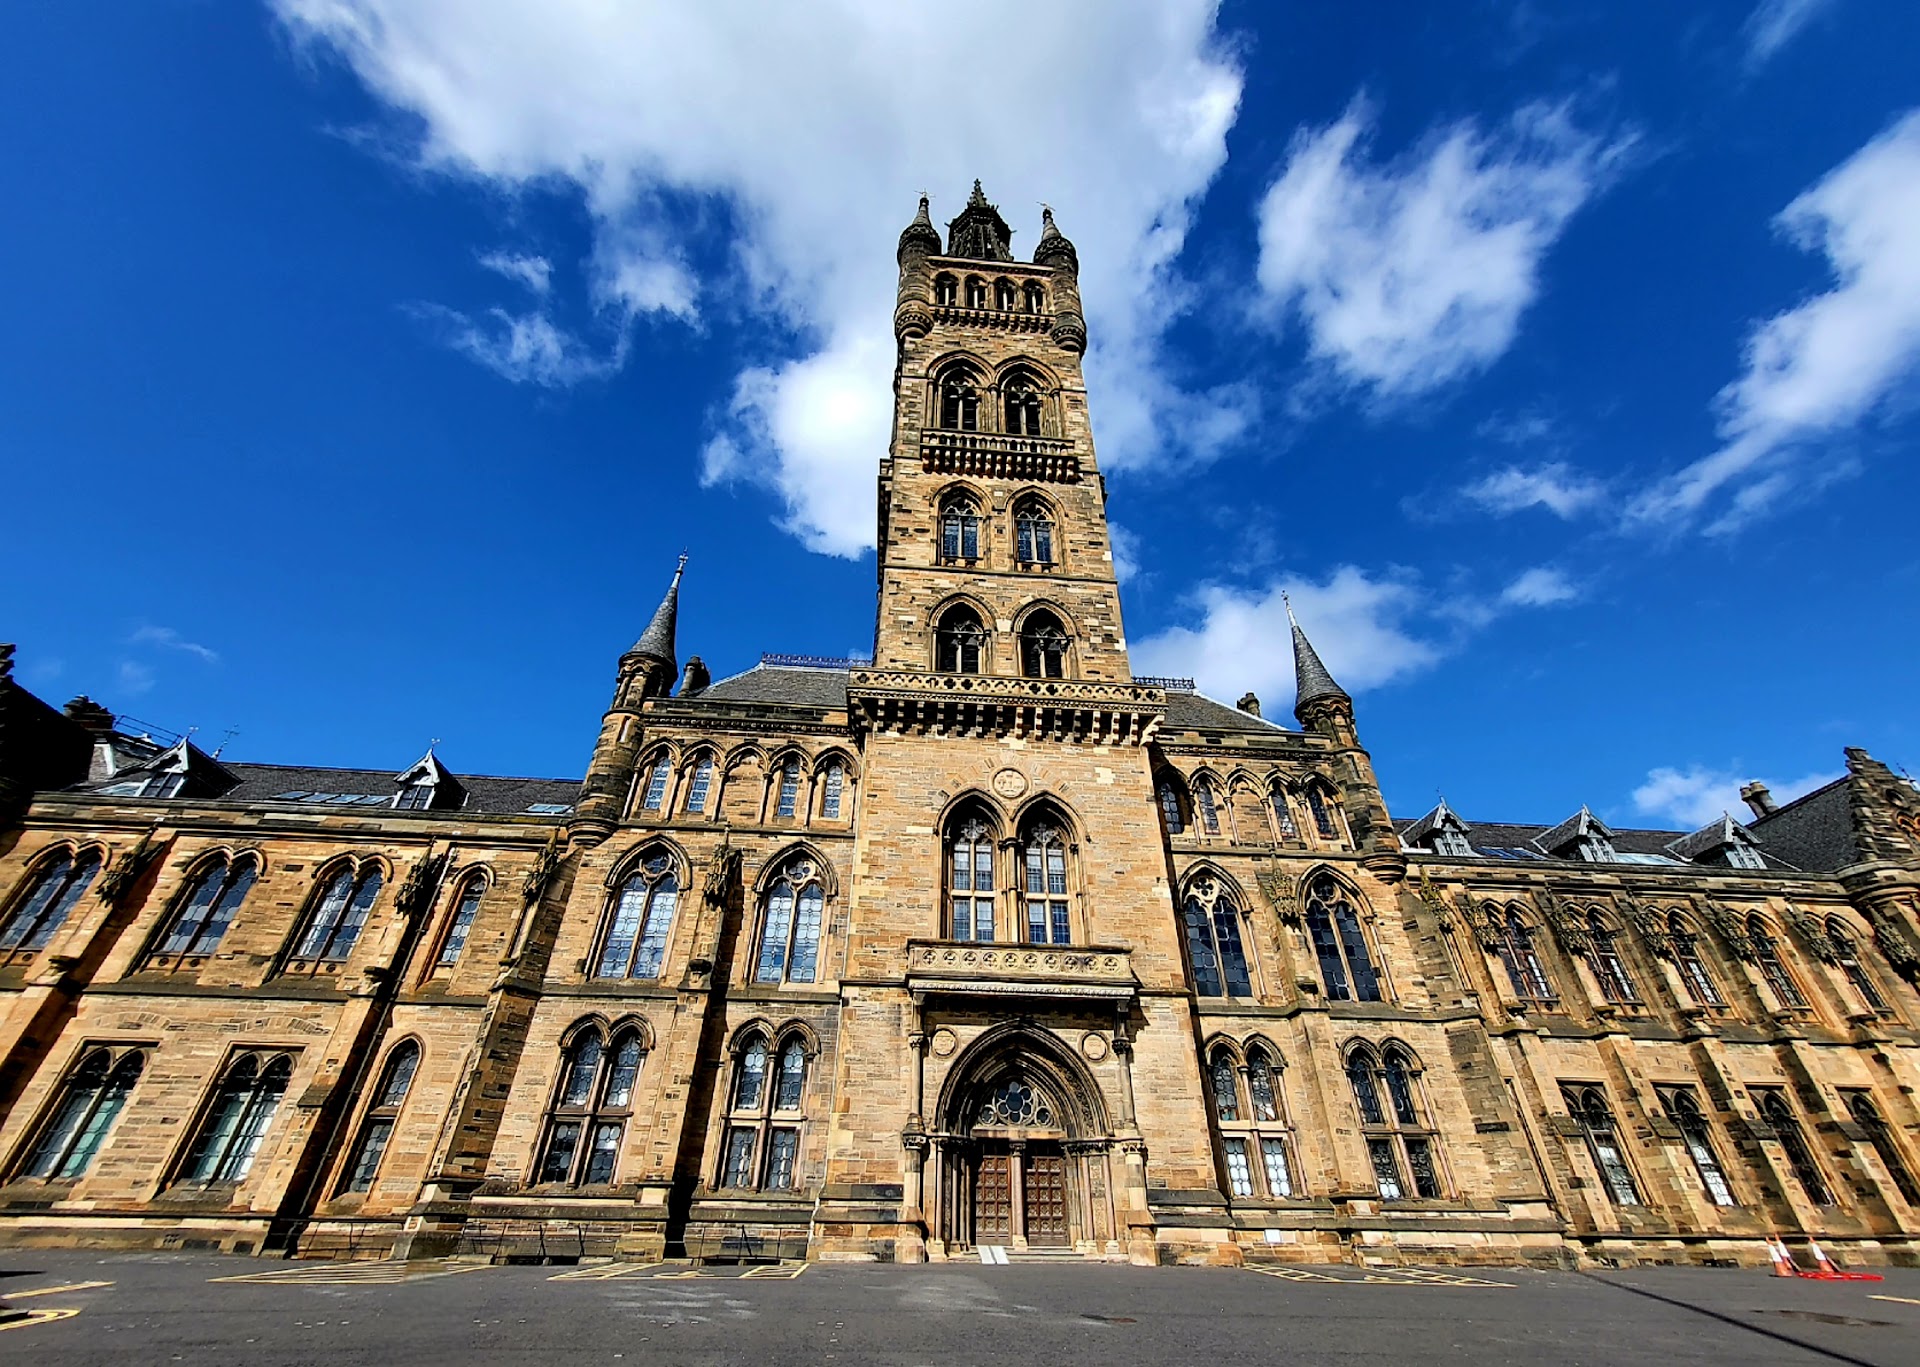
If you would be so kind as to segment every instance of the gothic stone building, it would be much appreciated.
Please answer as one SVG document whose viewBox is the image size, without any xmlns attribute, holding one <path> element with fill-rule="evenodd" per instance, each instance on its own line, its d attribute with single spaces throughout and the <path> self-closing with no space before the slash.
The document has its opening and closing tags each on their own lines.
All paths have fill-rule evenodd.
<svg viewBox="0 0 1920 1367">
<path fill-rule="evenodd" d="M 1763 1235 L 1814 1236 L 1858 1262 L 1920 1262 L 1920 792 L 1859 751 L 1826 789 L 1692 832 L 1611 829 L 1586 809 L 1556 825 L 1479 825 L 1441 806 L 1414 821 L 1388 813 L 1348 698 L 1295 627 L 1298 730 L 1130 669 L 1081 362 L 1085 339 L 1074 248 L 1048 216 L 1030 262 L 978 190 L 942 240 L 922 208 L 900 239 L 894 434 L 879 471 L 878 614 L 871 662 L 775 658 L 720 682 L 675 654 L 680 576 L 619 670 L 583 782 L 457 775 L 431 752 L 400 773 L 235 763 L 125 725 L 85 698 L 57 711 L 0 677 L 0 1241 L 343 1254 L 509 1253 L 939 1259 L 995 1245 L 1124 1260 L 1757 1261 Z"/>
</svg>

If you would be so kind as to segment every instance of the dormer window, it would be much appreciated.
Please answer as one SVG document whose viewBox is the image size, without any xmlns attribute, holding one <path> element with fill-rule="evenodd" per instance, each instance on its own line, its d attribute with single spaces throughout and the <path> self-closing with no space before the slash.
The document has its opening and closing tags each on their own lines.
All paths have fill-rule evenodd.
<svg viewBox="0 0 1920 1367">
<path fill-rule="evenodd" d="M 394 806 L 401 810 L 426 810 L 431 807 L 434 793 L 434 784 L 423 782 L 416 782 L 405 785 L 396 796 Z"/>
<path fill-rule="evenodd" d="M 1463 858 L 1472 857 L 1473 849 L 1467 837 L 1459 831 L 1449 826 L 1444 826 L 1434 831 L 1431 840 L 1431 848 L 1435 854 L 1447 857 Z"/>
<path fill-rule="evenodd" d="M 1742 842 L 1736 841 L 1724 847 L 1723 854 L 1728 867 L 1747 869 L 1762 869 L 1766 867 L 1764 859 L 1756 849 Z"/>
<path fill-rule="evenodd" d="M 397 776 L 395 793 L 390 805 L 396 810 L 419 811 L 458 808 L 462 803 L 464 794 L 458 782 L 445 768 L 430 749 L 420 760 Z"/>
<path fill-rule="evenodd" d="M 1615 861 L 1615 853 L 1610 841 L 1597 833 L 1591 832 L 1581 837 L 1573 846 L 1576 858 L 1589 862 L 1604 863 Z"/>
</svg>

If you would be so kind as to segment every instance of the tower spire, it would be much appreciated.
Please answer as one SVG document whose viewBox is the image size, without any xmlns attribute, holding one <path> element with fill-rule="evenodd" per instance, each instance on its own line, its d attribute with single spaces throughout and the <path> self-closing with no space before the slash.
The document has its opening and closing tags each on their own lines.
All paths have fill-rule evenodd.
<svg viewBox="0 0 1920 1367">
<path fill-rule="evenodd" d="M 665 664 L 668 679 L 678 671 L 675 644 L 678 591 L 688 558 L 683 552 L 666 594 L 655 611 L 647 627 L 629 654 L 647 657 Z"/>
<path fill-rule="evenodd" d="M 1302 712 L 1311 704 L 1321 700 L 1334 699 L 1350 704 L 1351 698 L 1336 682 L 1320 659 L 1294 615 L 1289 599 L 1283 590 L 1283 601 L 1291 628 L 1296 678 L 1295 714 L 1305 721 Z"/>
</svg>

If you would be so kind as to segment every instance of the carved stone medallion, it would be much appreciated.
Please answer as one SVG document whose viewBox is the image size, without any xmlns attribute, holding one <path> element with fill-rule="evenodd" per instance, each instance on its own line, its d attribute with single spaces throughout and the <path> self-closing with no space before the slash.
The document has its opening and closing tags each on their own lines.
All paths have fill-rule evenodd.
<svg viewBox="0 0 1920 1367">
<path fill-rule="evenodd" d="M 1026 777 L 1014 768 L 1002 768 L 993 775 L 992 786 L 997 795 L 1010 800 L 1019 798 L 1027 792 L 1029 786 Z"/>
<path fill-rule="evenodd" d="M 1091 1061 L 1097 1062 L 1103 1060 L 1109 1052 L 1109 1046 L 1104 1037 L 1094 1032 L 1088 1032 L 1083 1037 L 1080 1043 L 1082 1054 Z"/>
<path fill-rule="evenodd" d="M 952 1030 L 943 1027 L 934 1031 L 931 1040 L 931 1050 L 936 1057 L 943 1058 L 951 1056 L 958 1048 L 958 1038 Z"/>
</svg>

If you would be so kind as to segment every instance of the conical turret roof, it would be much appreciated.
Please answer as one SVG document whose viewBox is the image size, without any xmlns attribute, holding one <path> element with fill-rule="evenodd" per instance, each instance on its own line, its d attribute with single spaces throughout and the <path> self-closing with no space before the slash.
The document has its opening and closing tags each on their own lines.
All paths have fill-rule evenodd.
<svg viewBox="0 0 1920 1367">
<path fill-rule="evenodd" d="M 687 557 L 682 555 L 669 587 L 646 629 L 629 653 L 647 657 L 664 663 L 670 675 L 678 669 L 675 647 L 678 589 L 683 575 Z"/>
<path fill-rule="evenodd" d="M 925 195 L 920 195 L 917 215 L 902 232 L 899 241 L 899 251 L 904 254 L 911 245 L 918 245 L 930 253 L 939 254 L 942 248 L 941 238 L 930 217 L 929 198 Z"/>
<path fill-rule="evenodd" d="M 1051 206 L 1043 206 L 1043 227 L 1034 251 L 1033 261 L 1039 265 L 1052 265 L 1063 261 L 1077 272 L 1077 251 L 1071 241 L 1057 228 Z"/>
<path fill-rule="evenodd" d="M 1286 608 L 1291 627 L 1296 677 L 1296 716 L 1307 703 L 1324 698 L 1335 698 L 1350 702 L 1349 695 L 1338 685 L 1322 662 L 1294 616 L 1289 601 Z"/>
</svg>

